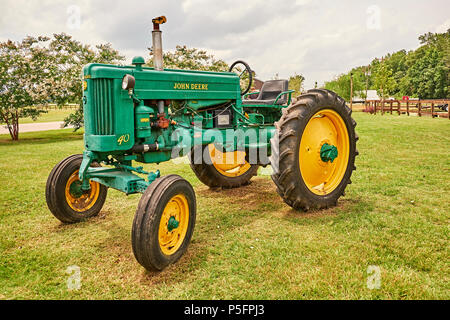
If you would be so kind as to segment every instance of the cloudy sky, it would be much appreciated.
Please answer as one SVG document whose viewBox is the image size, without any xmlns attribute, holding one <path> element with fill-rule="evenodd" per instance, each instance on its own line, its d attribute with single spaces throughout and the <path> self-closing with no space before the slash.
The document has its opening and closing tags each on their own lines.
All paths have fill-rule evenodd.
<svg viewBox="0 0 450 320">
<path fill-rule="evenodd" d="M 19 40 L 28 35 L 48 35 L 65 31 L 84 43 L 95 44 L 109 42 L 127 57 L 128 63 L 134 55 L 148 56 L 147 47 L 151 47 L 151 18 L 164 14 L 168 19 L 168 23 L 162 26 L 164 50 L 174 49 L 177 44 L 204 49 L 231 64 L 234 60 L 242 59 L 248 62 L 262 80 L 273 78 L 277 73 L 281 79 L 297 73 L 306 76 L 306 88 L 313 87 L 315 80 L 320 84 L 355 66 L 368 64 L 373 58 L 402 49 L 415 49 L 419 45 L 417 37 L 426 32 L 443 32 L 450 27 L 450 1 L 446 0 L 370 0 L 324 0 L 320 1 L 308 0 L 186 0 L 180 1 L 170 0 L 148 1 L 127 0 L 67 1 L 45 0 L 36 1 L 16 0 L 0 0 L 0 42 L 7 39 Z"/>
</svg>

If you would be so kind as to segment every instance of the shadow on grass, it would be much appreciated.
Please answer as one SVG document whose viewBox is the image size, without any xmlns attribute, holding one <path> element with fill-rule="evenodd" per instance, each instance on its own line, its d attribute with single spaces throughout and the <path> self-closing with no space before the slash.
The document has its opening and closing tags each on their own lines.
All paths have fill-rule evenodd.
<svg viewBox="0 0 450 320">
<path fill-rule="evenodd" d="M 352 214 L 356 214 L 367 213 L 371 211 L 372 205 L 368 202 L 361 199 L 352 199 L 340 198 L 337 206 L 325 209 L 311 209 L 306 212 L 302 211 L 297 211 L 291 208 L 283 212 L 282 217 L 284 219 L 299 225 L 324 224 L 336 221 L 336 220 L 349 219 Z"/>
<path fill-rule="evenodd" d="M 87 227 L 93 224 L 98 224 L 102 230 L 108 233 L 100 242 L 95 245 L 96 249 L 108 252 L 114 260 L 104 262 L 118 264 L 117 268 L 122 268 L 131 272 L 138 272 L 138 281 L 146 286 L 150 286 L 187 281 L 185 275 L 203 269 L 208 262 L 209 249 L 224 236 L 240 232 L 239 228 L 246 228 L 252 224 L 271 223 L 278 220 L 294 225 L 324 225 L 336 220 L 349 219 L 353 213 L 362 213 L 370 207 L 363 199 L 341 199 L 337 207 L 321 210 L 313 210 L 306 212 L 294 210 L 286 204 L 276 192 L 276 188 L 272 181 L 264 177 L 256 177 L 249 185 L 234 189 L 214 190 L 202 185 L 196 189 L 198 207 L 196 224 L 193 238 L 186 253 L 175 264 L 168 266 L 163 272 L 155 272 L 147 271 L 137 263 L 132 252 L 131 234 L 131 226 L 118 225 L 109 221 L 108 216 L 113 216 L 114 212 L 102 210 L 98 216 L 76 225 L 60 225 L 56 228 L 55 232 L 63 232 L 74 227 L 80 228 Z"/>
<path fill-rule="evenodd" d="M 273 204 L 273 209 L 280 208 L 283 204 L 283 202 L 277 193 L 275 186 L 272 181 L 266 178 L 257 177 L 252 180 L 250 184 L 242 187 L 229 189 L 212 189 L 205 187 L 197 189 L 201 189 L 196 191 L 197 195 L 212 200 L 216 199 L 217 202 L 223 202 L 226 204 L 236 205 L 246 211 L 264 211 L 264 207 Z"/>
<path fill-rule="evenodd" d="M 251 184 L 239 188 L 231 189 L 215 190 L 204 188 L 197 192 L 198 195 L 207 198 L 214 199 L 218 204 L 235 206 L 252 219 L 258 216 L 269 215 L 293 222 L 297 224 L 320 224 L 327 223 L 332 219 L 350 217 L 346 214 L 361 213 L 371 212 L 372 204 L 360 198 L 340 198 L 337 206 L 326 209 L 312 209 L 306 212 L 301 210 L 296 210 L 287 205 L 278 194 L 275 185 L 270 179 L 258 177 L 253 179 Z"/>
<path fill-rule="evenodd" d="M 185 274 L 204 268 L 208 261 L 208 257 L 210 252 L 209 247 L 213 247 L 216 241 L 222 241 L 221 237 L 234 233 L 240 228 L 247 228 L 253 224 L 272 223 L 278 219 L 293 225 L 325 225 L 333 221 L 350 219 L 353 213 L 364 213 L 369 206 L 363 199 L 341 199 L 337 207 L 321 210 L 311 210 L 307 212 L 297 211 L 286 205 L 276 191 L 276 187 L 270 179 L 260 177 L 253 180 L 251 184 L 240 188 L 217 190 L 202 186 L 196 189 L 198 206 L 206 205 L 215 211 L 209 215 L 204 209 L 200 212 L 201 222 L 196 224 L 194 239 L 185 255 L 175 264 L 170 266 L 162 272 L 155 272 L 143 271 L 140 283 L 153 285 L 162 284 L 169 284 L 178 281 L 186 281 Z M 215 228 L 220 225 L 220 229 Z"/>
<path fill-rule="evenodd" d="M 198 243 L 191 243 L 186 252 L 177 262 L 169 266 L 165 269 L 161 271 L 149 271 L 142 268 L 141 278 L 140 282 L 145 285 L 152 286 L 160 284 L 167 284 L 181 282 L 186 282 L 186 274 L 191 274 L 196 270 L 204 268 L 203 263 L 207 260 L 208 252 L 206 245 Z"/>
</svg>

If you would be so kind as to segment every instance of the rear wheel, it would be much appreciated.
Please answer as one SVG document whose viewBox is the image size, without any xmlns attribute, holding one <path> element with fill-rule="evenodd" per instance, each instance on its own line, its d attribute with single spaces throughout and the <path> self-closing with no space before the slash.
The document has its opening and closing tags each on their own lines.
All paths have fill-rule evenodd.
<svg viewBox="0 0 450 320">
<path fill-rule="evenodd" d="M 196 217 L 196 200 L 194 191 L 189 182 L 177 175 L 169 175 L 157 179 L 150 185 L 144 193 L 139 203 L 133 223 L 132 232 L 132 242 L 133 252 L 138 262 L 145 268 L 150 271 L 159 271 L 164 269 L 170 264 L 175 263 L 186 251 L 193 233 Z"/>
<path fill-rule="evenodd" d="M 62 222 L 67 223 L 76 223 L 98 214 L 103 206 L 107 195 L 107 187 L 97 182 L 89 181 L 90 189 L 85 191 L 81 190 L 81 182 L 78 176 L 79 170 L 83 157 L 82 155 L 73 155 L 59 162 L 54 168 L 49 175 L 46 186 L 46 199 L 48 207 L 54 216 Z M 93 162 L 92 167 L 99 167 L 99 164 Z"/>
<path fill-rule="evenodd" d="M 280 121 L 276 123 L 278 134 L 271 141 L 272 152 L 271 163 L 274 170 L 272 178 L 277 186 L 277 191 L 286 203 L 296 209 L 325 208 L 336 205 L 339 197 L 344 194 L 345 187 L 351 182 L 350 178 L 352 173 L 356 168 L 354 164 L 357 153 L 356 146 L 357 136 L 355 132 L 356 123 L 351 116 L 351 111 L 345 104 L 344 100 L 331 91 L 320 89 L 314 89 L 299 97 L 297 102 L 284 110 Z"/>
<path fill-rule="evenodd" d="M 252 177 L 256 175 L 259 166 L 250 164 L 246 159 L 246 153 L 242 151 L 227 152 L 223 153 L 214 146 L 214 144 L 204 146 L 198 145 L 193 148 L 189 156 L 190 156 L 191 167 L 198 178 L 205 184 L 210 187 L 234 188 L 249 184 Z"/>
</svg>

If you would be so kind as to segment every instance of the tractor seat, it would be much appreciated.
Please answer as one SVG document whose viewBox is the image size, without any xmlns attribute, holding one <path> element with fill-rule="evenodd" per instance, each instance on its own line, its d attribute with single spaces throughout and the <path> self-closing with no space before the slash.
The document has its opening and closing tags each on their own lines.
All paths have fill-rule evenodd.
<svg viewBox="0 0 450 320">
<path fill-rule="evenodd" d="M 242 102 L 243 105 L 254 105 L 263 104 L 272 105 L 275 101 L 279 94 L 283 92 L 288 91 L 288 80 L 269 80 L 264 82 L 264 83 L 257 98 L 256 99 L 244 100 Z M 287 103 L 288 94 L 285 94 L 279 98 L 276 104 L 279 105 L 283 105 Z"/>
</svg>

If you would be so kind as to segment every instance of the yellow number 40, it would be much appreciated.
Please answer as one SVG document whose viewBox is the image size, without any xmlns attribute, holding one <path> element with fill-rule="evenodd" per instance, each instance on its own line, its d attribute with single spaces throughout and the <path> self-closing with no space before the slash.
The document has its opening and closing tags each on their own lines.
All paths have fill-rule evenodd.
<svg viewBox="0 0 450 320">
<path fill-rule="evenodd" d="M 118 140 L 117 141 L 120 146 L 123 143 L 127 143 L 129 141 L 130 137 L 130 135 L 129 134 L 125 134 L 125 135 L 120 136 Z"/>
</svg>

